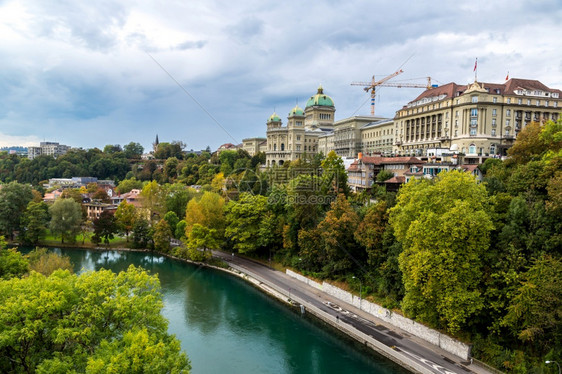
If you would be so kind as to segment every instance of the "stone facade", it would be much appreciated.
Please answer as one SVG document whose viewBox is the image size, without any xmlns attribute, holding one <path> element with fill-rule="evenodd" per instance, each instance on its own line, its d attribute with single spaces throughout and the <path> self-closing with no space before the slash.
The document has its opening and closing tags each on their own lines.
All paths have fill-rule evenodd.
<svg viewBox="0 0 562 374">
<path fill-rule="evenodd" d="M 465 155 L 465 161 L 470 163 L 469 158 L 479 159 L 474 163 L 479 163 L 486 157 L 503 156 L 523 127 L 532 121 L 557 120 L 560 110 L 562 90 L 549 88 L 537 80 L 511 79 L 502 84 L 475 82 L 468 85 L 448 84 L 427 90 L 396 113 L 395 120 L 395 131 L 397 151 L 402 155 L 423 156 L 427 148 L 447 148 Z"/>
</svg>

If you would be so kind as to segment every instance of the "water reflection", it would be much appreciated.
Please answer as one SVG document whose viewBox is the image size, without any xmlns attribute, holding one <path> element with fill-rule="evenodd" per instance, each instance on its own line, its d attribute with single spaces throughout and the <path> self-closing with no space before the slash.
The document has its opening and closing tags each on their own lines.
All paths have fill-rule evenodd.
<svg viewBox="0 0 562 374">
<path fill-rule="evenodd" d="M 216 270 L 199 267 L 145 252 L 124 252 L 63 249 L 54 251 L 70 256 L 76 270 L 81 271 L 104 268 L 117 272 L 125 269 L 131 264 L 145 268 L 153 274 L 158 274 L 161 283 L 164 303 L 163 315 L 169 320 L 169 331 L 180 339 L 182 347 L 191 359 L 194 373 L 377 373 L 406 372 L 393 364 L 356 349 L 350 343 L 319 327 L 317 323 L 289 310 L 279 302 L 262 293 L 241 279 Z"/>
</svg>

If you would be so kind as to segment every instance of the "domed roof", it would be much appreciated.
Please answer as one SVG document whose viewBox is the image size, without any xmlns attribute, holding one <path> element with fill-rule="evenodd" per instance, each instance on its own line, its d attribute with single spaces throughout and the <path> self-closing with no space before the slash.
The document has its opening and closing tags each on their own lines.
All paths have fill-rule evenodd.
<svg viewBox="0 0 562 374">
<path fill-rule="evenodd" d="M 311 106 L 321 106 L 334 107 L 334 103 L 331 97 L 328 96 L 323 93 L 323 90 L 322 86 L 319 86 L 318 90 L 316 95 L 310 97 L 310 98 L 307 102 L 306 106 L 307 108 Z"/>
<path fill-rule="evenodd" d="M 275 112 L 269 117 L 268 122 L 281 122 L 281 119 Z"/>
<path fill-rule="evenodd" d="M 290 111 L 289 116 L 303 116 L 304 114 L 303 110 L 297 105 Z"/>
</svg>

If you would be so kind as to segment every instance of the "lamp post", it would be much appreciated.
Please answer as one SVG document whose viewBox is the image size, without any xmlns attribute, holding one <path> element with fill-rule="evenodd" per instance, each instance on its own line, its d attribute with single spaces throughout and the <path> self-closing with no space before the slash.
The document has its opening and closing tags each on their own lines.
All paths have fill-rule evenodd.
<svg viewBox="0 0 562 374">
<path fill-rule="evenodd" d="M 362 310 L 361 306 L 362 302 L 362 283 L 361 279 L 358 278 L 354 276 L 351 278 L 359 280 L 360 284 L 360 301 L 359 305 L 361 311 Z"/>
<path fill-rule="evenodd" d="M 550 361 L 548 360 L 544 362 L 547 364 L 554 363 L 558 366 L 559 372 L 559 374 L 561 374 L 561 368 L 558 362 L 556 361 Z"/>
</svg>

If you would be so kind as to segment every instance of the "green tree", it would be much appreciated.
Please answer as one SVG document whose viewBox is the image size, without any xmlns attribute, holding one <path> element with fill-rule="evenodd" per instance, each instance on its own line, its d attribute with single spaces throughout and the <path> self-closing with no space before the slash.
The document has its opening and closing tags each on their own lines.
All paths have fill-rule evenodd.
<svg viewBox="0 0 562 374">
<path fill-rule="evenodd" d="M 0 191 L 0 232 L 12 239 L 14 238 L 14 232 L 21 230 L 21 218 L 25 211 L 28 204 L 33 198 L 31 187 L 26 185 L 15 182 L 11 182 L 11 183 L 1 186 Z"/>
<path fill-rule="evenodd" d="M 143 188 L 140 194 L 140 199 L 143 207 L 149 214 L 150 219 L 154 220 L 164 215 L 165 213 L 165 191 L 155 180 L 146 184 Z"/>
<path fill-rule="evenodd" d="M 463 172 L 455 171 L 438 174 L 434 182 L 425 180 L 419 181 L 411 181 L 402 188 L 398 196 L 396 206 L 391 209 L 390 220 L 397 238 L 404 250 L 399 257 L 400 268 L 403 274 L 405 294 L 402 304 L 404 309 L 408 314 L 435 325 L 446 327 L 450 332 L 455 332 L 465 325 L 467 321 L 484 307 L 484 302 L 480 287 L 483 266 L 482 258 L 489 246 L 489 236 L 493 227 L 488 210 L 487 195 L 484 186 L 477 184 L 473 177 Z"/>
<path fill-rule="evenodd" d="M 317 227 L 322 234 L 323 249 L 325 254 L 325 261 L 323 264 L 323 270 L 327 275 L 340 274 L 344 274 L 363 261 L 363 254 L 355 240 L 354 235 L 359 223 L 359 218 L 344 194 L 339 194 L 336 200 L 331 205 L 331 209 L 327 212 L 325 217 Z"/>
<path fill-rule="evenodd" d="M 172 237 L 172 232 L 168 223 L 166 220 L 162 219 L 156 224 L 153 237 L 154 242 L 154 246 L 156 250 L 164 252 L 168 252 L 170 249 L 170 241 Z"/>
<path fill-rule="evenodd" d="M 134 177 L 133 177 L 129 179 L 124 179 L 118 184 L 116 188 L 119 193 L 122 194 L 129 192 L 133 189 L 137 189 L 141 190 L 143 186 L 143 182 L 138 180 Z"/>
<path fill-rule="evenodd" d="M 108 247 L 110 240 L 114 238 L 114 234 L 118 232 L 118 226 L 113 212 L 106 210 L 100 214 L 99 218 L 93 221 L 94 233 L 92 237 L 92 241 L 97 244 L 101 243 L 103 241 Z"/>
<path fill-rule="evenodd" d="M 171 211 L 169 211 L 164 215 L 164 219 L 168 224 L 172 233 L 172 236 L 176 237 L 175 236 L 176 228 L 179 221 L 179 219 L 175 212 Z"/>
<path fill-rule="evenodd" d="M 560 353 L 562 348 L 562 260 L 547 255 L 539 258 L 523 276 L 523 281 L 510 303 L 507 314 L 503 320 L 503 324 L 509 327 L 512 333 L 534 350 L 544 355 L 553 348 Z"/>
<path fill-rule="evenodd" d="M 384 236 L 388 222 L 388 214 L 386 202 L 383 201 L 370 206 L 364 218 L 359 224 L 357 229 L 354 233 L 355 239 L 366 249 L 369 265 L 378 267 L 386 257 L 386 253 L 384 251 Z"/>
<path fill-rule="evenodd" d="M 132 232 L 132 239 L 134 248 L 147 248 L 151 245 L 152 239 L 152 231 L 148 222 L 144 217 L 138 217 L 135 221 Z"/>
<path fill-rule="evenodd" d="M 322 188 L 324 193 L 327 194 L 336 195 L 343 192 L 346 196 L 349 194 L 349 188 L 347 184 L 347 173 L 342 158 L 337 155 L 334 151 L 330 151 L 321 164 L 322 168 Z"/>
<path fill-rule="evenodd" d="M 185 220 L 180 220 L 176 226 L 176 230 L 174 234 L 174 237 L 181 240 L 185 238 L 186 232 L 186 228 L 187 224 Z"/>
<path fill-rule="evenodd" d="M 216 233 L 215 240 L 220 241 L 224 237 L 225 221 L 225 216 L 224 212 L 225 208 L 225 200 L 218 194 L 211 192 L 206 192 L 198 199 L 191 199 L 187 205 L 185 222 L 187 223 L 186 230 L 186 237 L 189 237 L 192 227 L 197 223 L 210 229 L 214 229 Z"/>
<path fill-rule="evenodd" d="M 0 360 L 0 371 L 19 373 L 35 372 L 42 373 L 65 372 L 118 372 L 141 373 L 145 372 L 178 373 L 187 372 L 190 368 L 188 359 L 181 351 L 180 345 L 176 338 L 167 333 L 167 322 L 160 313 L 163 305 L 158 279 L 131 265 L 127 271 L 116 274 L 108 270 L 73 275 L 66 271 L 59 270 L 47 277 L 33 271 L 29 277 L 0 281 L 0 357 L 10 357 L 10 360 Z"/>
<path fill-rule="evenodd" d="M 195 224 L 192 228 L 187 239 L 188 254 L 191 260 L 196 261 L 202 261 L 209 260 L 212 256 L 211 252 L 207 249 L 219 249 L 219 243 L 216 239 L 216 230 L 203 226 L 199 224 Z"/>
<path fill-rule="evenodd" d="M 129 234 L 132 230 L 137 217 L 136 209 L 134 205 L 129 203 L 124 199 L 119 205 L 115 213 L 115 217 L 119 230 L 126 234 L 126 239 L 128 243 L 129 238 Z"/>
<path fill-rule="evenodd" d="M 44 202 L 39 202 L 39 203 L 31 201 L 28 204 L 25 212 L 22 217 L 22 233 L 21 231 L 22 240 L 26 243 L 35 245 L 45 234 L 49 220 L 48 207 Z"/>
<path fill-rule="evenodd" d="M 6 249 L 6 242 L 3 236 L 0 236 L 0 279 L 8 279 L 14 277 L 18 277 L 28 272 L 29 268 L 29 263 L 27 259 L 19 252 L 12 248 L 10 249 Z"/>
<path fill-rule="evenodd" d="M 63 244 L 65 239 L 73 243 L 76 235 L 79 231 L 82 220 L 82 211 L 81 206 L 72 199 L 67 199 L 59 198 L 49 208 L 51 219 L 49 226 L 52 233 L 56 235 L 60 235 Z"/>
<path fill-rule="evenodd" d="M 238 201 L 232 201 L 227 204 L 226 209 L 226 227 L 225 234 L 232 242 L 234 247 L 238 252 L 243 253 L 256 252 L 260 247 L 260 236 L 261 232 L 260 228 L 266 217 L 268 210 L 267 203 L 268 199 L 262 195 L 253 196 L 247 193 L 242 193 Z"/>
<path fill-rule="evenodd" d="M 132 142 L 131 142 L 123 147 L 123 152 L 126 158 L 131 159 L 140 159 L 144 151 L 144 149 L 140 143 Z"/>
<path fill-rule="evenodd" d="M 376 176 L 376 182 L 383 182 L 394 177 L 394 173 L 388 170 L 381 170 Z"/>
</svg>

